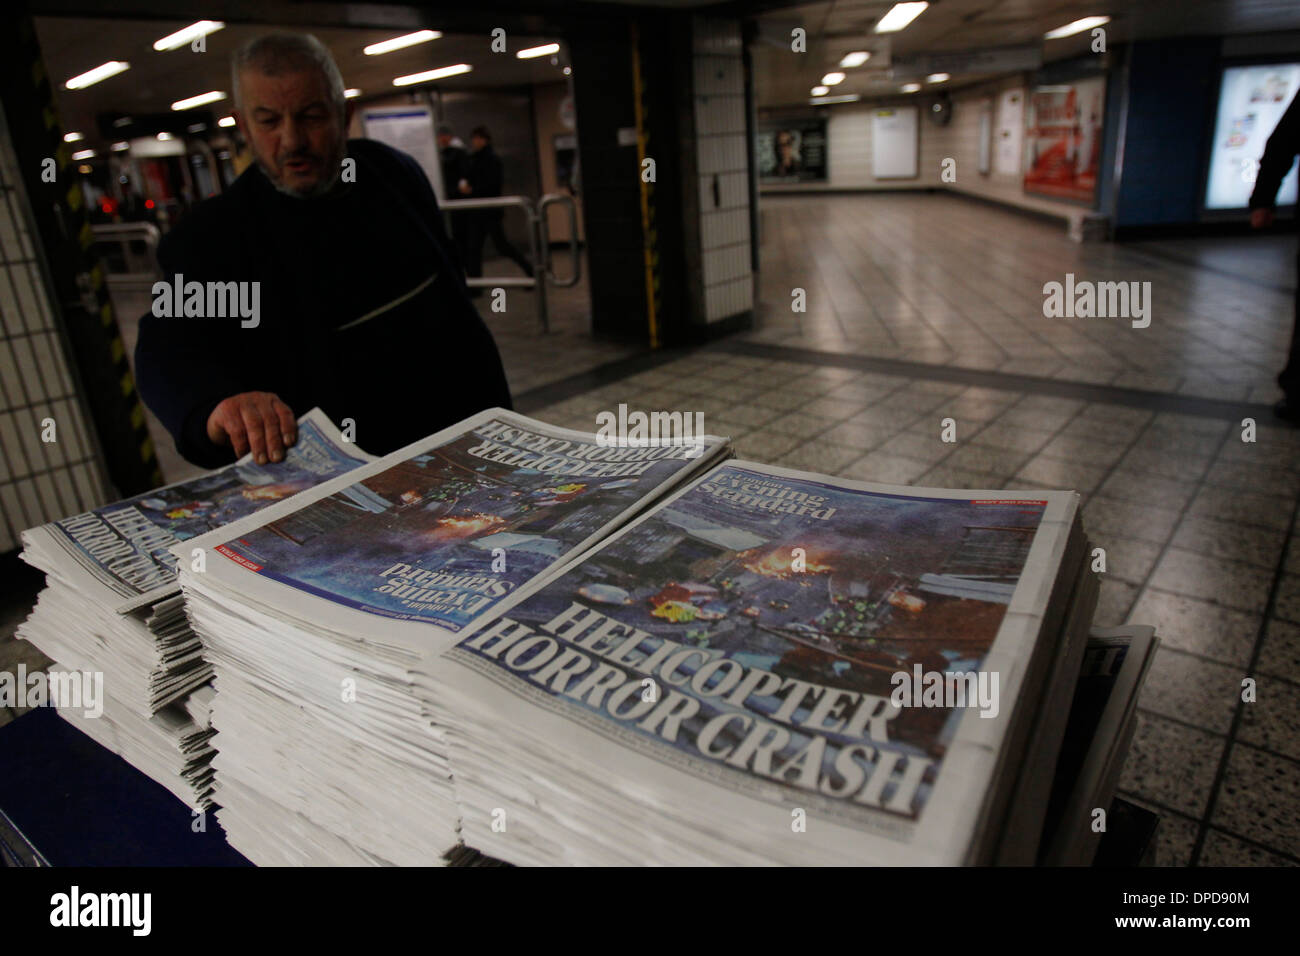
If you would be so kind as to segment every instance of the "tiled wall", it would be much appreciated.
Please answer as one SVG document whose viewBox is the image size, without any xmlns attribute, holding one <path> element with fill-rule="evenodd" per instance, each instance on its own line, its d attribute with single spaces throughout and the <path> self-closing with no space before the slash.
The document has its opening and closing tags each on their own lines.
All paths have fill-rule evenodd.
<svg viewBox="0 0 1300 956">
<path fill-rule="evenodd" d="M 920 99 L 918 176 L 914 179 L 876 179 L 872 173 L 872 151 L 871 120 L 873 111 L 881 106 L 899 105 L 900 101 L 828 107 L 828 189 L 923 189 L 946 188 L 1038 211 L 1072 215 L 1080 212 L 1079 205 L 1025 194 L 1022 187 L 1022 174 L 978 173 L 978 141 L 980 108 L 985 99 L 993 103 L 995 126 L 998 94 L 1005 89 L 1027 89 L 1027 79 L 1017 76 L 954 94 L 952 116 L 948 126 L 938 126 L 926 116 L 931 99 Z M 940 178 L 945 158 L 956 159 L 956 182 L 946 183 Z M 788 191 L 779 186 L 771 192 Z"/>
<path fill-rule="evenodd" d="M 748 179 L 749 145 L 746 130 L 741 36 L 738 22 L 695 18 L 693 36 L 694 58 L 694 94 L 701 215 L 700 219 L 705 321 L 713 323 L 753 308 L 753 280 L 751 266 Z"/>
<path fill-rule="evenodd" d="M 0 115 L 0 553 L 19 547 L 21 530 L 99 505 L 106 497 L 100 469 L 49 298 L 38 263 L 38 252 L 28 225 L 23 183 L 16 173 L 7 127 Z M 55 442 L 42 441 L 43 421 L 53 419 Z"/>
</svg>

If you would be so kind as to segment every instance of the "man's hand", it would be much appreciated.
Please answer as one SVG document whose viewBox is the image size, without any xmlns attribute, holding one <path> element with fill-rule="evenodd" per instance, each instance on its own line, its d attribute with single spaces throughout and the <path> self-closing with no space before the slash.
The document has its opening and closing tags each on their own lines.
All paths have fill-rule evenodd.
<svg viewBox="0 0 1300 956">
<path fill-rule="evenodd" d="M 1251 211 L 1250 221 L 1252 228 L 1257 229 L 1266 228 L 1272 225 L 1274 221 L 1274 213 L 1272 209 L 1266 208 L 1258 208 Z"/>
<path fill-rule="evenodd" d="M 468 194 L 472 192 L 472 188 L 468 181 L 462 178 L 458 183 L 458 189 L 461 194 Z"/>
<path fill-rule="evenodd" d="M 237 456 L 242 457 L 251 450 L 257 464 L 283 461 L 285 448 L 294 444 L 297 438 L 296 421 L 292 410 L 274 394 L 265 392 L 247 392 L 232 396 L 219 403 L 207 420 L 207 437 L 215 444 L 232 446 Z"/>
</svg>

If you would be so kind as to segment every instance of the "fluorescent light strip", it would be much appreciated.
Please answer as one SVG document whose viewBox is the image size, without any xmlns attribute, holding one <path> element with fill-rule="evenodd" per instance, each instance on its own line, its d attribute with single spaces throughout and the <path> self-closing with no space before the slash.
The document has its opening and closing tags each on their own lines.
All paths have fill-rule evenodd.
<svg viewBox="0 0 1300 956">
<path fill-rule="evenodd" d="M 83 89 L 124 71 L 130 68 L 129 63 L 122 61 L 109 61 L 91 70 L 70 79 L 65 83 L 65 87 L 70 90 Z"/>
<path fill-rule="evenodd" d="M 128 150 L 130 148 L 129 143 L 122 141 L 124 142 L 117 142 L 113 143 L 111 149 L 119 152 Z"/>
<path fill-rule="evenodd" d="M 881 33 L 898 32 L 905 28 L 929 6 L 929 2 L 898 2 L 881 19 L 874 28 L 874 32 Z"/>
<path fill-rule="evenodd" d="M 1092 16 L 1079 19 L 1063 26 L 1050 31 L 1043 35 L 1045 39 L 1054 39 L 1067 37 L 1104 24 L 1110 21 L 1110 16 Z"/>
<path fill-rule="evenodd" d="M 349 99 L 361 95 L 362 90 L 354 88 L 344 90 L 344 97 Z"/>
<path fill-rule="evenodd" d="M 225 99 L 227 95 L 224 91 L 211 91 L 206 93 L 198 95 L 172 103 L 170 108 L 174 111 L 182 111 Z"/>
<path fill-rule="evenodd" d="M 72 153 L 72 160 L 83 160 L 95 157 L 95 150 L 91 149 L 83 150 Z"/>
<path fill-rule="evenodd" d="M 900 91 L 904 93 L 913 93 L 919 91 L 922 87 L 920 83 L 913 82 L 905 84 L 900 87 Z"/>
<path fill-rule="evenodd" d="M 831 90 L 828 86 L 821 85 L 813 87 L 810 91 L 810 94 L 814 97 L 819 97 L 827 95 Z"/>
<path fill-rule="evenodd" d="M 153 50 L 160 52 L 169 51 L 190 43 L 197 38 L 216 32 L 224 28 L 225 23 L 220 21 L 200 20 L 181 30 L 153 42 Z"/>
<path fill-rule="evenodd" d="M 927 76 L 927 82 L 933 84 L 947 82 L 950 78 L 950 74 L 940 72 L 942 73 L 934 73 Z"/>
<path fill-rule="evenodd" d="M 821 81 L 822 85 L 833 86 L 838 84 L 844 81 L 846 75 L 842 72 L 832 72 L 823 76 Z"/>
<path fill-rule="evenodd" d="M 399 77 L 392 81 L 394 86 L 405 86 L 470 72 L 473 68 L 469 65 L 463 63 Z"/>
<path fill-rule="evenodd" d="M 63 141 L 66 143 L 76 142 L 84 139 L 84 135 L 80 132 L 69 132 L 63 135 Z"/>
<path fill-rule="evenodd" d="M 536 47 L 520 50 L 516 52 L 516 57 L 522 59 L 533 58 L 558 53 L 560 48 L 558 43 L 551 43 Z"/>
<path fill-rule="evenodd" d="M 818 105 L 825 104 L 854 102 L 860 100 L 860 95 L 856 94 L 847 94 L 831 96 L 815 97 L 809 100 L 809 104 Z"/>
<path fill-rule="evenodd" d="M 218 119 L 218 127 L 227 128 L 236 126 L 236 121 L 233 116 L 226 116 Z"/>
<path fill-rule="evenodd" d="M 426 29 L 366 46 L 363 50 L 364 55 L 380 55 L 436 39 L 442 36 L 441 32 Z"/>
<path fill-rule="evenodd" d="M 846 54 L 839 63 L 839 67 L 852 68 L 860 66 L 866 62 L 870 57 L 870 53 L 865 51 L 857 51 Z"/>
</svg>

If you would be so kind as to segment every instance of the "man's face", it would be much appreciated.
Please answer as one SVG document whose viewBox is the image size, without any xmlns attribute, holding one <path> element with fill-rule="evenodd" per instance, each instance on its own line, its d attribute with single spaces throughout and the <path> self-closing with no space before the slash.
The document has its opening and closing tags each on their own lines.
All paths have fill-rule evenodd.
<svg viewBox="0 0 1300 956">
<path fill-rule="evenodd" d="M 476 135 L 471 137 L 471 143 L 474 151 L 478 151 L 484 148 L 487 144 L 487 139 Z"/>
<path fill-rule="evenodd" d="M 437 137 L 439 148 L 446 149 L 450 144 L 452 139 L 451 135 L 443 133 L 439 133 Z"/>
<path fill-rule="evenodd" d="M 346 148 L 346 115 L 342 116 L 330 103 L 326 80 L 320 71 L 309 69 L 268 76 L 252 68 L 240 75 L 244 109 L 235 115 L 261 169 L 280 191 L 302 198 L 318 195 L 329 189 L 339 175 Z"/>
</svg>

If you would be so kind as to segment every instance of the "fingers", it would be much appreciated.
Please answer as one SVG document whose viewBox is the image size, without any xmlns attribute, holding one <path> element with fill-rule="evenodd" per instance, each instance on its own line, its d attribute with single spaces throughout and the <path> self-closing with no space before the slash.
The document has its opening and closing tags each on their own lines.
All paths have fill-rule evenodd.
<svg viewBox="0 0 1300 956">
<path fill-rule="evenodd" d="M 245 398 L 239 409 L 247 439 L 248 449 L 251 453 L 255 462 L 260 465 L 268 462 L 267 449 L 262 410 L 257 402 L 247 400 L 250 396 L 240 396 Z"/>
<path fill-rule="evenodd" d="M 293 445 L 297 439 L 297 432 L 296 421 L 292 411 L 286 404 L 275 397 L 273 405 L 278 417 L 279 426 L 283 444 L 286 448 Z"/>
<path fill-rule="evenodd" d="M 218 424 L 220 428 L 227 436 L 237 458 L 242 458 L 248 451 L 248 443 L 246 431 L 241 414 L 239 397 L 237 396 L 220 403 L 217 410 L 219 414 Z"/>
<path fill-rule="evenodd" d="M 208 419 L 208 437 L 216 444 L 229 443 L 238 458 L 250 453 L 257 464 L 284 461 L 286 447 L 293 445 L 297 439 L 297 428 L 292 409 L 274 394 L 263 392 L 248 392 L 232 396 L 219 404 Z"/>
</svg>

